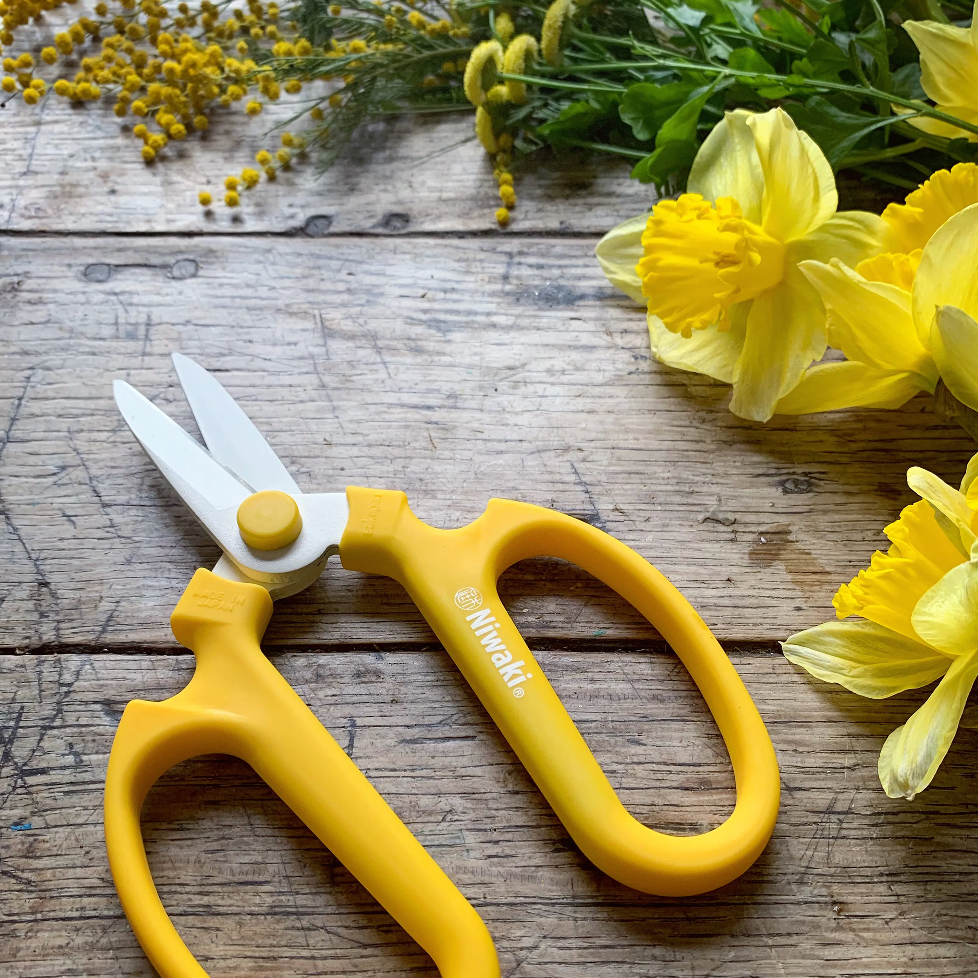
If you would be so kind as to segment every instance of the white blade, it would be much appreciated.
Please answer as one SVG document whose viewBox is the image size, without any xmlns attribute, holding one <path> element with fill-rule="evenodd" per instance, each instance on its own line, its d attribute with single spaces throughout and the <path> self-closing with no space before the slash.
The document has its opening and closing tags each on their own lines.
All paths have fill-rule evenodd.
<svg viewBox="0 0 978 978">
<path fill-rule="evenodd" d="M 211 534 L 216 537 L 215 528 L 220 520 L 218 511 L 237 508 L 252 492 L 220 464 L 172 419 L 124 381 L 114 380 L 113 387 L 115 400 L 123 417 L 144 449 L 170 483 Z"/>
<path fill-rule="evenodd" d="M 172 356 L 174 365 L 203 437 L 212 456 L 238 476 L 256 491 L 275 489 L 296 496 L 300 495 L 300 490 L 278 457 L 258 430 L 231 396 L 211 374 L 190 358 L 175 352 Z"/>
</svg>

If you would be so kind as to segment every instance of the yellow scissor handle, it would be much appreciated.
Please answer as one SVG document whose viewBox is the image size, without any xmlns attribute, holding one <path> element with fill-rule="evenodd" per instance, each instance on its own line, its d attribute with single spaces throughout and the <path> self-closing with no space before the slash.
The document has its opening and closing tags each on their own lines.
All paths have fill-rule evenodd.
<svg viewBox="0 0 978 978">
<path fill-rule="evenodd" d="M 583 522 L 540 507 L 494 498 L 477 521 L 457 530 L 439 530 L 420 522 L 411 511 L 403 492 L 348 487 L 350 516 L 339 550 L 345 568 L 395 577 L 407 590 L 579 847 L 597 866 L 617 880 L 642 891 L 668 896 L 694 895 L 720 886 L 742 874 L 759 856 L 773 831 L 779 804 L 779 773 L 775 753 L 763 722 L 737 672 L 701 618 L 668 580 L 630 548 Z M 735 773 L 737 799 L 734 811 L 721 826 L 697 836 L 679 837 L 652 831 L 628 814 L 499 600 L 495 585 L 500 573 L 517 561 L 538 556 L 552 556 L 572 561 L 618 592 L 651 622 L 680 657 L 706 700 L 727 746 Z"/>
<path fill-rule="evenodd" d="M 169 767 L 203 753 L 227 753 L 245 760 L 430 955 L 444 978 L 500 978 L 494 945 L 481 918 L 261 651 L 259 643 L 271 613 L 272 602 L 264 588 L 227 581 L 205 570 L 197 571 L 170 619 L 177 641 L 196 652 L 197 670 L 187 688 L 164 702 L 131 701 L 123 714 L 109 758 L 104 807 L 106 841 L 110 865 L 121 902 L 135 934 L 161 978 L 208 978 L 172 925 L 160 900 L 148 866 L 139 824 L 140 810 L 149 788 Z"/>
</svg>

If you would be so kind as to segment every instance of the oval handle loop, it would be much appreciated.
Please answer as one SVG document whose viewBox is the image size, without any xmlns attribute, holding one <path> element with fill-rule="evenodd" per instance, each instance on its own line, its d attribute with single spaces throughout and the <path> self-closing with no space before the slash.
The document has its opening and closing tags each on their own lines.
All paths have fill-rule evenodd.
<svg viewBox="0 0 978 978">
<path fill-rule="evenodd" d="M 140 810 L 151 785 L 174 764 L 205 753 L 228 753 L 245 760 L 434 960 L 443 978 L 499 978 L 499 965 L 491 937 L 478 914 L 261 651 L 259 643 L 271 612 L 271 601 L 264 588 L 222 580 L 204 569 L 197 572 L 170 620 L 177 640 L 195 652 L 198 667 L 190 684 L 173 698 L 157 703 L 136 700 L 127 705 L 113 743 L 107 772 L 104 811 L 107 854 L 120 899 L 135 935 L 162 978 L 208 978 L 166 915 L 150 872 L 139 824 Z"/>
<path fill-rule="evenodd" d="M 570 517 L 543 508 L 506 500 L 492 499 L 483 515 L 467 527 L 445 531 L 425 525 L 411 513 L 404 493 L 348 487 L 350 518 L 339 549 L 344 567 L 397 578 L 411 596 L 581 850 L 605 873 L 635 889 L 666 896 L 694 895 L 726 884 L 749 868 L 767 845 L 777 817 L 780 790 L 778 764 L 766 728 L 740 677 L 711 632 L 678 590 L 641 556 L 603 532 Z M 732 760 L 738 796 L 733 814 L 717 828 L 695 836 L 673 836 L 645 827 L 627 812 L 497 596 L 496 580 L 514 562 L 536 556 L 554 556 L 576 563 L 619 593 L 650 621 L 680 657 L 710 708 Z"/>
</svg>

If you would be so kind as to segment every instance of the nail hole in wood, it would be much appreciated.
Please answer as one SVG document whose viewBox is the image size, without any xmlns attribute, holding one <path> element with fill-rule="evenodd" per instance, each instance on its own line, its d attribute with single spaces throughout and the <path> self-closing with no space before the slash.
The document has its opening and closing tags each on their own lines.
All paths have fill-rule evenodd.
<svg viewBox="0 0 978 978">
<path fill-rule="evenodd" d="M 334 219 L 329 215 L 313 215 L 307 219 L 303 228 L 304 233 L 308 236 L 315 238 L 325 236 L 330 229 Z"/>
<path fill-rule="evenodd" d="M 108 281 L 112 277 L 113 269 L 111 265 L 103 263 L 94 263 L 87 266 L 83 272 L 83 276 L 86 281 L 94 283 L 103 283 Z"/>
</svg>

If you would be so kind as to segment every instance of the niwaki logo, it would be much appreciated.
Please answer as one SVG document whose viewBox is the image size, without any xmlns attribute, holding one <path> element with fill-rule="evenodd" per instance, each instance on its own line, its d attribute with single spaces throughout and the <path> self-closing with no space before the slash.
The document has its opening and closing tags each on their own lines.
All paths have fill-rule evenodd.
<svg viewBox="0 0 978 978">
<path fill-rule="evenodd" d="M 519 699 L 525 694 L 520 685 L 532 677 L 532 673 L 523 673 L 521 668 L 525 665 L 524 660 L 513 661 L 513 656 L 500 639 L 495 627 L 499 623 L 492 613 L 491 608 L 485 608 L 465 616 L 470 626 L 485 648 L 486 652 L 490 654 L 491 660 L 508 687 L 513 689 L 513 695 Z M 478 601 L 481 605 L 481 594 Z M 458 603 L 458 594 L 455 601 Z"/>
<path fill-rule="evenodd" d="M 472 611 L 481 607 L 483 599 L 481 592 L 477 589 L 473 587 L 466 587 L 458 590 L 454 596 L 454 601 L 459 608 L 465 611 Z"/>
</svg>

